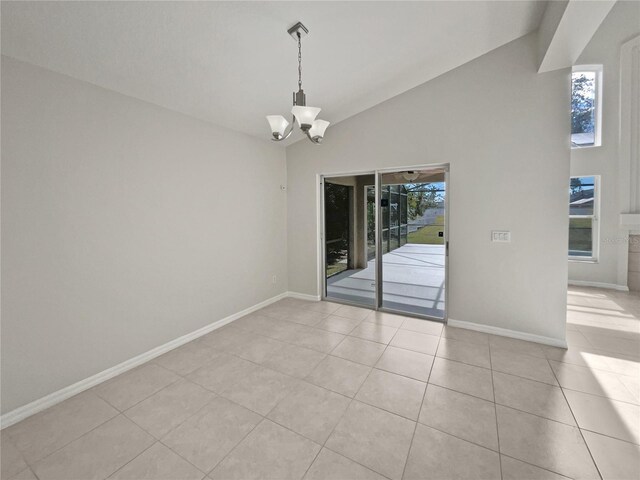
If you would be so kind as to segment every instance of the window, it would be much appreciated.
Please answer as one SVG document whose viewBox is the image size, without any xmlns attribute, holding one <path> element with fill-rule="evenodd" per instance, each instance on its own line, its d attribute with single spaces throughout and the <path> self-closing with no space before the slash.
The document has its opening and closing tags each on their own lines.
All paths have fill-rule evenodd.
<svg viewBox="0 0 640 480">
<path fill-rule="evenodd" d="M 569 259 L 576 260 L 597 261 L 598 221 L 598 189 L 599 179 L 595 176 L 582 176 L 580 177 L 572 177 L 570 182 L 569 217 Z"/>
<path fill-rule="evenodd" d="M 572 75 L 571 106 L 571 140 L 573 148 L 601 146 L 601 82 L 602 66 L 579 66 L 573 68 Z"/>
</svg>

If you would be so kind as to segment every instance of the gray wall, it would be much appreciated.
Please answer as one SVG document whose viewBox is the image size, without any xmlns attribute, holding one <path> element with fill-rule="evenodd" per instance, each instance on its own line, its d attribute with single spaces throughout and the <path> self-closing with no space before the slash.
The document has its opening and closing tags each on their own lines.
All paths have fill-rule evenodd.
<svg viewBox="0 0 640 480">
<path fill-rule="evenodd" d="M 601 175 L 600 250 L 599 263 L 569 262 L 569 280 L 603 283 L 625 286 L 627 274 L 627 246 L 628 231 L 621 230 L 619 226 L 619 213 L 628 213 L 619 203 L 620 190 L 626 187 L 619 180 L 619 169 L 618 153 L 620 129 L 620 47 L 622 43 L 640 35 L 640 1 L 618 1 L 605 19 L 577 61 L 577 65 L 594 64 L 603 64 L 603 78 L 602 143 L 600 147 L 576 149 L 571 149 L 571 175 Z"/>
<path fill-rule="evenodd" d="M 9 411 L 222 318 L 286 291 L 286 194 L 278 187 L 286 182 L 284 148 L 239 134 L 40 68 L 2 57 L 2 413 Z"/>
<path fill-rule="evenodd" d="M 537 75 L 537 46 L 534 34 L 519 39 L 435 79 L 338 124 L 330 128 L 321 149 L 303 140 L 287 148 L 289 290 L 315 295 L 319 293 L 317 252 L 317 174 L 441 163 L 450 163 L 450 318 L 540 335 L 562 340 L 565 336 L 567 265 L 569 150 L 569 69 Z M 490 233 L 494 228 L 512 231 L 512 244 L 490 243 Z"/>
</svg>

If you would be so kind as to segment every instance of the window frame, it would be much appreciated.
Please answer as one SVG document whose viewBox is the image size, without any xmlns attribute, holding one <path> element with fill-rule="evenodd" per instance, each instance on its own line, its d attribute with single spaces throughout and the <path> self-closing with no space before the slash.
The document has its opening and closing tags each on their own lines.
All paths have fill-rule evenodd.
<svg viewBox="0 0 640 480">
<path fill-rule="evenodd" d="M 591 218 L 592 234 L 592 243 L 591 256 L 587 256 L 573 255 L 569 254 L 569 249 L 567 250 L 568 256 L 568 260 L 571 262 L 586 263 L 599 263 L 600 229 L 600 175 L 570 175 L 569 190 L 571 187 L 571 180 L 575 178 L 593 178 L 594 180 L 593 184 L 594 194 L 593 215 L 573 215 L 569 212 L 569 221 L 574 218 Z M 569 200 L 569 210 L 570 208 L 570 198 Z"/>
<path fill-rule="evenodd" d="M 573 74 L 583 72 L 591 72 L 595 74 L 595 84 L 594 88 L 595 94 L 594 103 L 595 109 L 594 122 L 595 120 L 594 137 L 594 141 L 593 145 L 574 145 L 574 144 L 570 137 L 571 148 L 576 150 L 588 148 L 596 148 L 602 146 L 602 96 L 603 92 L 602 85 L 602 81 L 603 65 L 599 64 L 590 64 L 586 65 L 577 65 L 572 67 L 571 78 L 571 94 L 573 91 Z"/>
</svg>

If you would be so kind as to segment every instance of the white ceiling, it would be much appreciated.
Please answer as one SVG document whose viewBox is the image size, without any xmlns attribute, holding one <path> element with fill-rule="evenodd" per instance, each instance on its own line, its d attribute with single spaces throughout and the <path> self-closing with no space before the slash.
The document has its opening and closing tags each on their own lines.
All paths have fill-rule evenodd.
<svg viewBox="0 0 640 480">
<path fill-rule="evenodd" d="M 297 46 L 285 30 L 300 19 L 311 32 L 303 41 L 303 84 L 309 105 L 322 107 L 321 117 L 335 124 L 538 28 L 546 3 L 534 1 L 411 2 L 96 2 L 1 2 L 1 37 L 3 54 L 208 121 L 265 139 L 270 137 L 265 115 L 290 112 L 292 91 L 297 90 Z"/>
</svg>

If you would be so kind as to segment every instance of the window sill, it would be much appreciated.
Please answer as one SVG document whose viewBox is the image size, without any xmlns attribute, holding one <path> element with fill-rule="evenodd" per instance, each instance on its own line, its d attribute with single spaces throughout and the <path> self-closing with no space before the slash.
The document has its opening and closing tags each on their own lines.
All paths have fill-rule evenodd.
<svg viewBox="0 0 640 480">
<path fill-rule="evenodd" d="M 568 260 L 571 263 L 581 263 L 598 264 L 599 262 L 600 261 L 596 258 L 588 257 L 580 258 L 582 257 L 569 257 Z"/>
<path fill-rule="evenodd" d="M 601 144 L 597 145 L 591 145 L 575 146 L 571 145 L 571 150 L 580 150 L 589 149 L 598 148 L 602 146 Z"/>
</svg>

